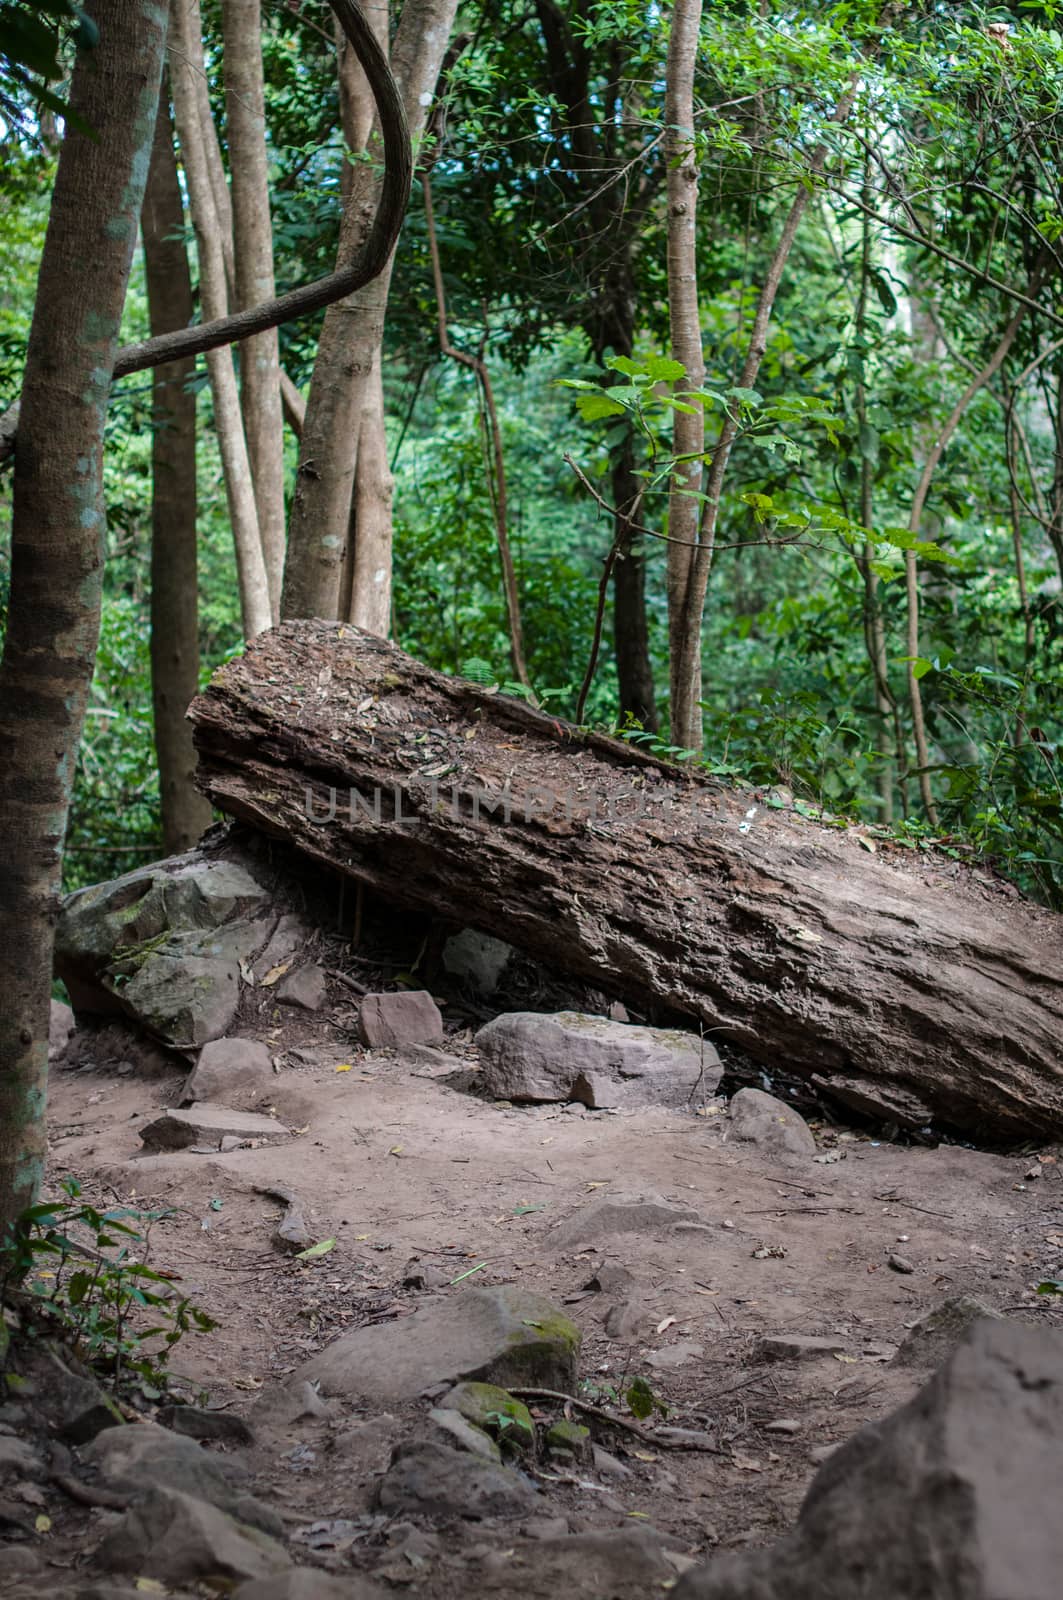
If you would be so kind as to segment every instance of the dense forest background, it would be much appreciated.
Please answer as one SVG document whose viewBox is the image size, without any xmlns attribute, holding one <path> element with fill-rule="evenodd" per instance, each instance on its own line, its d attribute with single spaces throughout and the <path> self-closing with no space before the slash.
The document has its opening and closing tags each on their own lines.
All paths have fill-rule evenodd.
<svg viewBox="0 0 1063 1600">
<path fill-rule="evenodd" d="M 551 712 L 605 728 L 831 816 L 858 816 L 909 841 L 986 855 L 1036 896 L 1063 905 L 1063 798 L 1058 753 L 1063 730 L 1063 39 L 1055 5 L 716 5 L 705 10 L 694 60 L 692 133 L 668 121 L 668 15 L 654 4 L 489 0 L 462 8 L 429 115 L 387 302 L 381 368 L 387 453 L 379 475 L 393 557 L 391 637 L 429 664 L 533 697 Z M 149 373 L 117 382 L 110 407 L 105 473 L 108 550 L 102 631 L 66 851 L 68 885 L 111 876 L 163 850 L 151 678 L 152 467 L 159 422 Z M 344 197 L 377 156 L 349 141 L 333 19 L 323 2 L 264 5 L 261 32 L 273 256 L 280 289 L 328 272 L 336 255 Z M 57 156 L 54 112 L 17 86 L 4 96 L 0 212 L 0 409 L 18 393 Z M 722 430 L 730 429 L 703 620 L 702 743 L 669 733 L 669 531 L 680 524 L 678 427 L 693 407 L 705 417 L 704 477 L 690 491 L 701 518 Z M 202 357 L 195 371 L 199 677 L 242 648 L 245 628 L 212 388 Z M 704 381 L 676 351 L 673 179 L 683 163 L 696 165 L 696 284 Z M 231 101 L 224 80 L 222 5 L 203 4 L 204 83 L 220 150 L 232 176 Z M 280 328 L 280 366 L 301 398 L 310 388 L 322 316 Z M 145 266 L 137 253 L 122 341 L 150 333 Z M 793 219 L 754 383 L 744 383 L 765 291 Z M 305 457 L 293 428 L 284 430 L 284 490 L 290 512 Z M 0 622 L 8 586 L 9 480 L 0 479 Z M 515 638 L 500 552 L 500 529 L 511 550 L 523 648 Z M 613 583 L 595 672 L 588 673 L 604 569 Z M 188 213 L 177 240 L 197 273 L 203 242 Z"/>
</svg>

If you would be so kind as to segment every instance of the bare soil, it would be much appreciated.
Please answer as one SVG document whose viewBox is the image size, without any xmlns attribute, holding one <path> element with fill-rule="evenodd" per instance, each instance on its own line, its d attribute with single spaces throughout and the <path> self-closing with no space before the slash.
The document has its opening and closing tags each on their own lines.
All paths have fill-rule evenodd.
<svg viewBox="0 0 1063 1600">
<path fill-rule="evenodd" d="M 590 1112 L 579 1106 L 515 1107 L 479 1096 L 470 1025 L 452 1023 L 448 1046 L 467 1066 L 444 1077 L 420 1059 L 352 1045 L 352 992 L 336 982 L 330 1011 L 309 1018 L 257 991 L 240 1031 L 267 1041 L 277 1063 L 275 1111 L 295 1131 L 289 1142 L 221 1153 L 142 1154 L 138 1128 L 177 1098 L 180 1076 L 124 1066 L 113 1027 L 79 1045 L 83 1065 L 54 1072 L 51 1107 L 53 1177 L 75 1173 L 90 1197 L 172 1212 L 153 1229 L 151 1258 L 219 1322 L 216 1333 L 184 1340 L 173 1359 L 177 1392 L 248 1416 L 261 1396 L 342 1331 L 409 1315 L 430 1296 L 458 1296 L 477 1284 L 514 1282 L 551 1296 L 583 1328 L 582 1378 L 598 1388 L 603 1405 L 638 1374 L 668 1408 L 667 1425 L 710 1431 L 718 1455 L 663 1448 L 596 1426 L 597 1438 L 628 1471 L 538 1467 L 543 1519 L 561 1517 L 571 1533 L 648 1523 L 672 1538 L 677 1568 L 706 1552 L 768 1542 L 791 1524 L 822 1451 L 907 1399 L 925 1375 L 889 1362 L 911 1322 L 947 1297 L 970 1293 L 1013 1315 L 1055 1323 L 1055 1303 L 1033 1293 L 1038 1280 L 1061 1272 L 1063 1189 L 1053 1151 L 990 1154 L 952 1144 L 924 1147 L 881 1141 L 872 1131 L 815 1122 L 820 1158 L 796 1171 L 730 1140 L 724 1101 L 673 1111 Z M 370 1405 L 262 1435 L 250 1455 L 257 1491 L 283 1514 L 297 1559 L 343 1571 L 357 1569 L 442 1600 L 516 1583 L 526 1595 L 553 1594 L 557 1575 L 528 1563 L 522 1529 L 458 1521 L 415 1538 L 372 1513 L 373 1491 L 396 1439 L 422 1427 L 427 1401 L 378 1417 Z M 589 1212 L 604 1195 L 652 1193 L 698 1213 L 702 1227 L 599 1235 Z M 43 1545 L 56 1568 L 82 1566 L 107 1515 L 58 1500 Z M 298 1193 L 316 1238 L 337 1240 L 329 1254 L 299 1263 L 270 1243 L 281 1208 L 260 1191 L 280 1182 Z M 610 1339 L 603 1325 L 613 1298 L 587 1287 L 605 1262 L 630 1269 L 642 1318 L 634 1332 Z M 771 1333 L 838 1336 L 838 1356 L 768 1363 L 756 1357 L 757 1338 Z M 691 1343 L 701 1349 L 669 1368 L 669 1351 Z M 574 1573 L 570 1593 L 596 1592 Z M 907 1259 L 909 1274 L 887 1264 L 891 1253 Z"/>
</svg>

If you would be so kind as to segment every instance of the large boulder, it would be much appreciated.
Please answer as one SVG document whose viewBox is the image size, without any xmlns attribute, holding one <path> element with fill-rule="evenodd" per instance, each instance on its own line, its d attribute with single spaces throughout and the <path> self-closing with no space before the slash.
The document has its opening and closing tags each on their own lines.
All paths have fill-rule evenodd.
<svg viewBox="0 0 1063 1600">
<path fill-rule="evenodd" d="M 574 1012 L 550 1014 L 519 1012 L 500 1015 L 480 1029 L 476 1037 L 484 1084 L 493 1097 L 518 1102 L 579 1102 L 593 1109 L 650 1104 L 684 1107 L 714 1094 L 724 1067 L 712 1045 L 693 1034 L 615 1022 L 606 1018 Z"/>
<path fill-rule="evenodd" d="M 275 1539 L 230 1517 L 212 1505 L 174 1489 L 151 1487 L 137 1498 L 121 1519 L 107 1532 L 93 1557 L 103 1570 L 157 1580 L 168 1587 L 201 1582 L 213 1589 L 231 1590 L 239 1582 L 265 1580 L 291 1567 L 290 1557 Z"/>
<path fill-rule="evenodd" d="M 575 1325 L 543 1296 L 509 1285 L 479 1289 L 465 1288 L 453 1298 L 426 1304 L 415 1313 L 396 1322 L 360 1328 L 333 1342 L 296 1372 L 290 1382 L 315 1381 L 325 1395 L 386 1400 L 408 1399 L 440 1383 L 471 1379 L 507 1386 L 522 1384 L 569 1390 L 574 1380 L 581 1335 Z"/>
<path fill-rule="evenodd" d="M 76 1012 L 125 1013 L 166 1043 L 185 1049 L 225 1034 L 235 1016 L 239 999 L 240 965 L 266 940 L 272 920 L 269 894 L 242 865 L 194 851 L 137 869 L 119 878 L 75 892 L 65 900 L 57 927 L 55 964 Z"/>
<path fill-rule="evenodd" d="M 999 1320 L 977 1322 L 948 1361 L 910 1403 L 881 1422 L 865 1427 L 832 1455 L 813 1480 L 794 1532 L 767 1550 L 721 1557 L 686 1575 L 674 1591 L 674 1600 L 987 1600 L 1058 1600 L 1063 1570 L 1063 1520 L 1059 1515 L 1059 1485 L 1063 1475 L 1063 1335 Z"/>
</svg>

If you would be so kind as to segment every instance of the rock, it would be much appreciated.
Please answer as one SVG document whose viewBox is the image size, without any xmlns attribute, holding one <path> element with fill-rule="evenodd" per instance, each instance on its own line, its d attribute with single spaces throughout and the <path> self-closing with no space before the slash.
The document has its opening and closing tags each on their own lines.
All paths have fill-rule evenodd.
<svg viewBox="0 0 1063 1600">
<path fill-rule="evenodd" d="M 277 1247 L 288 1251 L 299 1252 L 309 1247 L 314 1241 L 314 1235 L 300 1207 L 293 1203 L 288 1206 L 273 1232 L 272 1241 Z"/>
<path fill-rule="evenodd" d="M 474 992 L 484 998 L 490 998 L 495 992 L 514 951 L 512 946 L 490 935 L 467 928 L 447 939 L 443 947 L 442 956 L 443 967 L 450 974 L 466 981 Z"/>
<path fill-rule="evenodd" d="M 96 1468 L 103 1486 L 121 1493 L 135 1495 L 147 1487 L 170 1489 L 199 1500 L 274 1534 L 278 1527 L 276 1513 L 244 1492 L 247 1470 L 234 1456 L 208 1453 L 193 1439 L 152 1423 L 130 1425 L 102 1433 L 82 1451 L 83 1459 Z"/>
<path fill-rule="evenodd" d="M 64 1051 L 76 1027 L 76 1019 L 70 1006 L 53 999 L 50 1003 L 48 1054 L 49 1062 L 54 1062 Z"/>
<path fill-rule="evenodd" d="M 781 1436 L 790 1437 L 797 1435 L 800 1431 L 801 1425 L 797 1419 L 787 1418 L 780 1418 L 766 1422 L 763 1426 L 765 1432 Z"/>
<path fill-rule="evenodd" d="M 563 1515 L 531 1518 L 521 1528 L 521 1533 L 526 1539 L 556 1539 L 566 1537 L 570 1531 L 568 1519 Z"/>
<path fill-rule="evenodd" d="M 181 1105 L 203 1102 L 231 1105 L 240 1100 L 254 1101 L 268 1098 L 272 1093 L 276 1081 L 268 1046 L 258 1041 L 234 1037 L 215 1039 L 204 1045 L 182 1091 Z"/>
<path fill-rule="evenodd" d="M 286 912 L 280 916 L 261 951 L 254 961 L 252 973 L 257 985 L 263 985 L 265 979 L 305 949 L 313 931 L 298 915 Z M 272 982 L 276 983 L 283 974 L 278 973 Z"/>
<path fill-rule="evenodd" d="M 543 1297 L 510 1285 L 479 1289 L 466 1288 L 454 1298 L 429 1303 L 397 1322 L 363 1327 L 341 1337 L 298 1370 L 294 1380 L 318 1381 L 324 1394 L 392 1400 L 413 1397 L 434 1384 L 464 1379 L 565 1389 L 574 1382 L 580 1335 L 574 1324 Z"/>
<path fill-rule="evenodd" d="M 673 1370 L 692 1360 L 704 1356 L 704 1346 L 694 1341 L 683 1341 L 650 1353 L 646 1358 L 648 1365 L 659 1372 Z"/>
<path fill-rule="evenodd" d="M 587 1290 L 619 1296 L 627 1294 L 636 1284 L 636 1277 L 628 1268 L 610 1263 L 602 1263 L 582 1287 Z"/>
<path fill-rule="evenodd" d="M 384 1591 L 361 1576 L 347 1572 L 341 1577 L 333 1577 L 317 1569 L 295 1568 L 281 1575 L 241 1586 L 235 1593 L 234 1600 L 385 1600 Z"/>
<path fill-rule="evenodd" d="M 451 1389 L 439 1402 L 440 1408 L 457 1412 L 472 1425 L 504 1443 L 518 1449 L 534 1449 L 537 1432 L 528 1407 L 499 1385 L 483 1382 L 463 1382 Z"/>
<path fill-rule="evenodd" d="M 566 1600 L 646 1600 L 649 1595 L 663 1595 L 676 1576 L 666 1551 L 666 1540 L 654 1527 L 643 1525 L 589 1532 L 553 1539 L 539 1539 L 513 1551 L 496 1577 L 488 1578 L 483 1587 L 486 1592 L 502 1590 L 509 1594 L 559 1595 Z"/>
<path fill-rule="evenodd" d="M 602 1236 L 623 1233 L 646 1233 L 659 1236 L 667 1233 L 679 1223 L 701 1220 L 696 1212 L 669 1202 L 658 1194 L 647 1193 L 639 1195 L 616 1195 L 592 1201 L 558 1226 L 550 1236 L 562 1247 L 594 1245 Z"/>
<path fill-rule="evenodd" d="M 592 1461 L 596 1470 L 604 1475 L 619 1478 L 626 1478 L 632 1475 L 631 1469 L 618 1458 L 599 1446 L 595 1445 L 592 1451 Z"/>
<path fill-rule="evenodd" d="M 1056 1600 L 1063 1568 L 1063 1521 L 1058 1514 L 1059 1484 L 1063 1470 L 1063 1340 L 1057 1332 L 1030 1328 L 1002 1319 L 974 1323 L 953 1354 L 912 1401 L 882 1421 L 863 1428 L 832 1454 L 815 1476 L 793 1533 L 765 1551 L 721 1558 L 684 1577 L 674 1591 L 675 1600 L 878 1600 L 924 1596 L 931 1600 Z"/>
<path fill-rule="evenodd" d="M 633 1105 L 688 1106 L 693 1097 L 706 1098 L 713 1093 L 724 1071 L 714 1047 L 690 1033 L 631 1025 L 574 1012 L 548 1014 L 521 1012 L 501 1015 L 481 1028 L 476 1036 L 484 1085 L 495 1098 L 521 1103 L 575 1101 L 593 1109 Z"/>
<path fill-rule="evenodd" d="M 561 1419 L 548 1429 L 545 1438 L 546 1447 L 551 1451 L 562 1451 L 570 1453 L 579 1461 L 590 1460 L 593 1446 L 589 1428 L 570 1419 Z"/>
<path fill-rule="evenodd" d="M 34 1449 L 26 1442 L 15 1437 L 0 1435 L 0 1480 L 9 1480 L 13 1478 L 43 1480 L 48 1476 L 44 1462 Z"/>
<path fill-rule="evenodd" d="M 323 970 L 315 964 L 306 964 L 288 973 L 279 983 L 275 991 L 277 1000 L 281 1003 L 296 1006 L 313 1013 L 321 1010 L 327 1000 L 327 978 Z"/>
<path fill-rule="evenodd" d="M 456 1411 L 435 1407 L 428 1412 L 429 1420 L 445 1437 L 436 1441 L 451 1447 L 465 1450 L 481 1459 L 497 1463 L 501 1463 L 501 1453 L 497 1444 L 487 1434 Z"/>
<path fill-rule="evenodd" d="M 781 1100 L 760 1090 L 745 1087 L 732 1097 L 729 1107 L 730 1120 L 729 1137 L 735 1140 L 753 1143 L 769 1155 L 786 1160 L 806 1160 L 816 1155 L 816 1146 L 812 1133 L 798 1112 Z"/>
<path fill-rule="evenodd" d="M 157 1414 L 161 1425 L 174 1432 L 200 1441 L 221 1442 L 238 1446 L 248 1446 L 254 1443 L 254 1433 L 244 1420 L 231 1412 L 211 1410 L 190 1405 L 174 1405 L 163 1407 Z"/>
<path fill-rule="evenodd" d="M 258 915 L 269 908 L 269 895 L 243 866 L 195 851 L 139 868 L 115 880 L 78 891 L 65 899 L 57 927 L 55 967 L 77 1012 L 126 1012 L 165 1042 L 181 1047 L 195 1046 L 225 1033 L 235 1015 L 239 997 L 239 962 L 248 958 L 264 938 Z"/>
<path fill-rule="evenodd" d="M 757 1358 L 763 1361 L 784 1360 L 809 1360 L 844 1352 L 844 1342 L 837 1338 L 794 1335 L 765 1335 L 758 1340 L 755 1353 Z"/>
<path fill-rule="evenodd" d="M 322 1399 L 315 1386 L 307 1381 L 292 1381 L 288 1384 L 266 1390 L 255 1405 L 252 1415 L 256 1425 L 261 1423 L 282 1429 L 299 1421 L 329 1417 L 333 1414 L 333 1409 Z"/>
<path fill-rule="evenodd" d="M 893 1357 L 892 1364 L 900 1366 L 933 1366 L 947 1359 L 970 1327 L 981 1318 L 999 1318 L 1000 1314 L 972 1296 L 948 1298 L 937 1307 L 929 1311 L 912 1326 Z"/>
<path fill-rule="evenodd" d="M 914 1264 L 907 1258 L 895 1253 L 890 1253 L 887 1257 L 887 1265 L 894 1271 L 903 1275 L 913 1274 L 915 1270 Z"/>
<path fill-rule="evenodd" d="M 852 1077 L 835 1074 L 826 1075 L 812 1074 L 811 1083 L 830 1097 L 861 1114 L 887 1123 L 893 1122 L 904 1128 L 922 1129 L 935 1120 L 934 1108 L 905 1085 L 861 1077 Z"/>
<path fill-rule="evenodd" d="M 64 1442 L 77 1446 L 85 1445 L 104 1429 L 125 1425 L 125 1418 L 116 1403 L 97 1380 L 70 1355 L 64 1360 L 53 1349 L 46 1347 L 40 1350 L 38 1370 L 43 1380 L 41 1404 L 58 1435 Z"/>
<path fill-rule="evenodd" d="M 5 1545 L 3 1553 L 3 1577 L 5 1584 L 9 1581 L 38 1574 L 42 1565 L 42 1558 L 36 1550 L 30 1547 L 9 1544 Z"/>
<path fill-rule="evenodd" d="M 409 1044 L 442 1045 L 444 1038 L 442 1016 L 431 995 L 425 991 L 368 994 L 362 999 L 359 1015 L 359 1031 L 362 1041 L 371 1048 L 391 1047 L 397 1049 Z"/>
<path fill-rule="evenodd" d="M 140 1137 L 150 1151 L 178 1150 L 198 1145 L 218 1150 L 223 1138 L 277 1142 L 290 1138 L 289 1128 L 275 1119 L 253 1112 L 236 1112 L 222 1105 L 200 1102 L 186 1109 L 172 1108 L 140 1128 Z"/>
<path fill-rule="evenodd" d="M 216 1587 L 230 1587 L 237 1582 L 260 1582 L 290 1566 L 290 1559 L 280 1544 L 258 1529 L 239 1523 L 209 1503 L 173 1489 L 153 1486 L 137 1498 L 118 1523 L 106 1533 L 93 1559 L 106 1570 L 151 1578 L 171 1586 L 204 1582 Z"/>
<path fill-rule="evenodd" d="M 608 1307 L 604 1320 L 603 1326 L 606 1337 L 619 1341 L 630 1341 L 638 1338 L 641 1332 L 646 1329 L 653 1320 L 653 1314 L 647 1306 L 636 1300 L 619 1302 Z"/>
<path fill-rule="evenodd" d="M 440 1078 L 470 1071 L 472 1063 L 460 1057 L 449 1054 L 436 1047 L 426 1045 L 408 1044 L 403 1047 L 403 1056 L 413 1067 L 412 1076 L 423 1078 Z"/>
<path fill-rule="evenodd" d="M 510 1469 L 478 1460 L 469 1454 L 435 1444 L 400 1445 L 379 1487 L 377 1496 L 380 1509 L 389 1514 L 415 1513 L 436 1518 L 456 1516 L 471 1520 L 525 1513 L 535 1506 L 538 1494 L 533 1484 Z"/>
</svg>

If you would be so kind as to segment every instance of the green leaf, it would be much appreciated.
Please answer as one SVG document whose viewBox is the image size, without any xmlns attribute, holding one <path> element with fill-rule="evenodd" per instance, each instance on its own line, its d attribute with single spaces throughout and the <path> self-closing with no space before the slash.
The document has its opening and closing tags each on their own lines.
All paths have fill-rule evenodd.
<svg viewBox="0 0 1063 1600">
<path fill-rule="evenodd" d="M 624 414 L 626 407 L 608 396 L 605 392 L 593 394 L 583 394 L 578 397 L 577 406 L 581 416 L 586 421 L 596 421 L 606 417 Z"/>
<path fill-rule="evenodd" d="M 876 429 L 867 423 L 861 423 L 859 430 L 859 448 L 862 459 L 873 467 L 878 466 L 880 445 L 880 436 Z"/>
<path fill-rule="evenodd" d="M 889 281 L 881 269 L 872 268 L 869 273 L 869 278 L 876 292 L 883 310 L 886 314 L 891 316 L 895 314 L 898 308 L 896 299 Z"/>
<path fill-rule="evenodd" d="M 338 1241 L 334 1238 L 329 1238 L 315 1244 L 303 1251 L 296 1254 L 295 1260 L 305 1260 L 318 1258 L 330 1253 Z"/>
<path fill-rule="evenodd" d="M 665 381 L 677 381 L 686 375 L 686 367 L 678 361 L 671 358 L 660 356 L 652 356 L 646 360 L 644 369 L 652 382 Z"/>
</svg>

